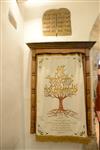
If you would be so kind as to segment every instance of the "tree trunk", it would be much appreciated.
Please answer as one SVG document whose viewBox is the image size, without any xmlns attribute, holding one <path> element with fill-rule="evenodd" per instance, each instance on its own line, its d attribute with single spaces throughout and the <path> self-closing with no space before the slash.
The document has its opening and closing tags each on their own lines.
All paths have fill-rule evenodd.
<svg viewBox="0 0 100 150">
<path fill-rule="evenodd" d="M 64 110 L 63 105 L 63 99 L 59 99 L 59 110 Z"/>
</svg>

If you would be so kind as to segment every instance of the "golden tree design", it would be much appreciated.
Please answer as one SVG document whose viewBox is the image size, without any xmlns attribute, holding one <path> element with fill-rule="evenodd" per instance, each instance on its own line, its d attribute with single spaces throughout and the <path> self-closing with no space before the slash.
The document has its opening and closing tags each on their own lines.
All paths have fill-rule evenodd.
<svg viewBox="0 0 100 150">
<path fill-rule="evenodd" d="M 65 73 L 65 66 L 58 66 L 56 69 L 55 75 L 53 77 L 49 76 L 45 78 L 49 80 L 49 81 L 48 85 L 45 85 L 44 89 L 44 93 L 45 97 L 49 97 L 56 98 L 59 100 L 59 107 L 58 109 L 54 109 L 49 112 L 48 115 L 49 116 L 57 116 L 57 114 L 63 114 L 61 113 L 66 114 L 64 115 L 68 117 L 69 116 L 74 117 L 78 114 L 76 112 L 66 109 L 64 109 L 63 103 L 64 99 L 68 98 L 69 97 L 73 97 L 71 96 L 75 95 L 78 90 L 77 85 L 72 82 L 74 82 L 73 77 L 66 74 Z"/>
</svg>

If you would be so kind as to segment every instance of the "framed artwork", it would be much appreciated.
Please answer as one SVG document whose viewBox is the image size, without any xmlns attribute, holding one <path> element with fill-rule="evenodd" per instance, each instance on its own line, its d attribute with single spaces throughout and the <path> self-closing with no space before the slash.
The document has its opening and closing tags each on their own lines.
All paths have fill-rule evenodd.
<svg viewBox="0 0 100 150">
<path fill-rule="evenodd" d="M 91 95 L 90 91 L 91 86 L 90 75 L 90 68 L 89 50 L 95 42 L 57 42 L 53 43 L 39 43 L 27 44 L 33 50 L 32 53 L 32 86 L 31 109 L 31 133 L 35 133 L 37 141 L 66 141 L 86 143 L 90 141 L 92 134 L 92 130 Z"/>
<path fill-rule="evenodd" d="M 58 9 L 50 9 L 45 11 L 43 15 L 42 21 L 43 27 L 43 34 L 46 36 L 67 36 L 72 34 L 71 23 L 71 15 L 70 11 L 66 8 L 62 8 Z"/>
</svg>

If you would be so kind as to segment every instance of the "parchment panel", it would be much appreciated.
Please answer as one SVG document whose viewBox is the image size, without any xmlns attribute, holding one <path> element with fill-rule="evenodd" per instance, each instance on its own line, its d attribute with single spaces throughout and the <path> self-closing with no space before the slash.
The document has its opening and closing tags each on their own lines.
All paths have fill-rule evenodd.
<svg viewBox="0 0 100 150">
<path fill-rule="evenodd" d="M 72 136 L 87 137 L 86 116 L 85 103 L 85 99 L 84 82 L 83 71 L 82 56 L 77 54 L 69 55 L 70 54 L 64 55 L 47 55 L 43 54 L 45 55 L 38 55 L 37 58 L 37 109 L 36 134 L 39 135 L 63 136 Z M 61 103 L 61 99 L 62 97 L 62 101 Z"/>
</svg>

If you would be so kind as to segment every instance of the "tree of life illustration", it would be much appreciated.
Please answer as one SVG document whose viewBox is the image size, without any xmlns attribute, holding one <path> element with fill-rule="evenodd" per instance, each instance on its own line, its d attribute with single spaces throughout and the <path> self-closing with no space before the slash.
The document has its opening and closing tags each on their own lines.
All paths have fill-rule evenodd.
<svg viewBox="0 0 100 150">
<path fill-rule="evenodd" d="M 49 111 L 48 116 L 56 116 L 60 114 L 64 114 L 67 117 L 71 116 L 69 117 L 77 118 L 77 113 L 71 110 L 65 109 L 64 108 L 63 101 L 68 99 L 68 97 L 71 97 L 76 94 L 78 90 L 77 85 L 78 84 L 74 84 L 74 82 L 73 77 L 66 74 L 65 71 L 65 66 L 58 66 L 56 69 L 55 73 L 53 77 L 49 75 L 45 78 L 49 81 L 48 84 L 45 85 L 44 90 L 44 96 L 47 97 L 51 97 L 52 99 L 54 98 L 58 99 L 59 103 L 59 107 L 56 109 L 52 109 L 54 110 Z"/>
</svg>

